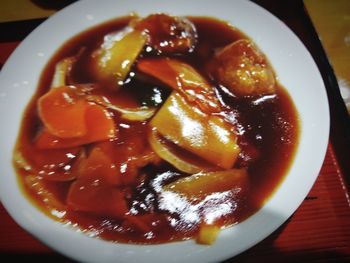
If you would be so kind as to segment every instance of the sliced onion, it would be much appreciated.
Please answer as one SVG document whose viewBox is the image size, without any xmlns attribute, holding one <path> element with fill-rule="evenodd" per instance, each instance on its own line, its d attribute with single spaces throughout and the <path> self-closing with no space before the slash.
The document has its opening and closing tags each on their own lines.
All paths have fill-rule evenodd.
<svg viewBox="0 0 350 263">
<path fill-rule="evenodd" d="M 85 48 L 81 48 L 77 54 L 73 56 L 65 58 L 59 61 L 56 65 L 51 85 L 51 88 L 53 88 L 67 85 L 67 79 L 68 75 L 72 68 L 74 64 L 85 50 Z"/>
<path fill-rule="evenodd" d="M 89 95 L 85 98 L 89 101 L 95 102 L 96 103 L 107 108 L 114 110 L 120 113 L 121 113 L 121 118 L 124 119 L 132 121 L 144 121 L 150 118 L 155 114 L 156 110 L 156 108 L 143 107 L 131 108 L 126 108 L 113 104 L 104 96 L 93 95 Z"/>
<path fill-rule="evenodd" d="M 154 129 L 149 132 L 148 139 L 150 145 L 155 152 L 157 154 L 163 159 L 171 164 L 176 168 L 181 171 L 186 173 L 191 174 L 202 172 L 220 170 L 218 167 L 207 163 L 199 158 L 195 156 L 191 156 L 191 153 L 186 153 L 192 157 L 185 156 L 185 154 L 179 152 L 182 150 L 176 149 L 179 146 L 174 145 L 167 141 L 159 135 L 155 129 Z M 202 162 L 206 163 L 204 166 Z"/>
<path fill-rule="evenodd" d="M 126 109 L 120 108 L 114 105 L 113 109 L 121 113 L 121 118 L 124 119 L 132 121 L 142 121 L 146 120 L 150 118 L 154 115 L 156 109 L 154 108 L 144 108 L 142 107 L 134 109 Z"/>
<path fill-rule="evenodd" d="M 70 58 L 66 58 L 60 61 L 56 64 L 55 70 L 53 78 L 51 85 L 51 88 L 59 87 L 61 86 L 65 86 L 66 84 L 66 80 L 67 74 L 70 69 L 75 61 L 76 61 L 74 57 L 68 57 Z"/>
</svg>

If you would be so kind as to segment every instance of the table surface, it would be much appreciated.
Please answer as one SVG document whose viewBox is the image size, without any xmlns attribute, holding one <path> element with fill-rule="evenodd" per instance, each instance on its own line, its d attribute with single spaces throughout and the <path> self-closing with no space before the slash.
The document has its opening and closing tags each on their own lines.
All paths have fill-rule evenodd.
<svg viewBox="0 0 350 263">
<path fill-rule="evenodd" d="M 306 10 L 302 0 L 282 1 L 256 0 L 255 2 L 267 9 L 289 26 L 303 42 L 310 52 L 315 60 L 323 77 L 329 99 L 331 118 L 331 128 L 328 149 L 321 171 L 312 189 L 302 204 L 286 223 L 264 240 L 252 248 L 227 262 L 330 262 L 350 262 L 350 199 L 349 194 L 350 178 L 350 123 L 346 108 L 341 96 L 334 71 L 330 65 Z M 0 204 L 0 256 L 10 257 L 14 259 L 57 262 L 73 262 L 58 254 L 32 237 L 18 226 L 11 218 Z M 43 18 L 20 21 L 3 22 L 0 15 L 0 31 L 7 34 L 0 34 L 0 64 L 3 65 L 8 57 L 24 37 L 39 24 L 44 20 Z M 31 1 L 37 3 L 47 1 Z M 73 1 L 62 1 L 68 3 Z"/>
<path fill-rule="evenodd" d="M 336 75 L 341 94 L 347 108 L 349 115 L 350 113 L 350 34 L 350 4 L 349 0 L 303 0 L 308 13 L 316 29 L 323 46 Z"/>
</svg>

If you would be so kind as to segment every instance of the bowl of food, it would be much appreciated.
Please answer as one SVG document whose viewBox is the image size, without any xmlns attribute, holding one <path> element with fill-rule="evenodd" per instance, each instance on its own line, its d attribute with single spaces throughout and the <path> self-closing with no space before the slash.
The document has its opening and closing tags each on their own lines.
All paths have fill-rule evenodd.
<svg viewBox="0 0 350 263">
<path fill-rule="evenodd" d="M 6 124 L 1 140 L 1 201 L 15 221 L 26 230 L 53 249 L 76 260 L 90 262 L 156 262 L 173 261 L 210 262 L 223 260 L 234 256 L 256 244 L 274 231 L 296 210 L 311 188 L 322 164 L 328 141 L 329 119 L 327 99 L 324 86 L 316 65 L 303 45 L 287 27 L 267 11 L 248 1 L 174 1 L 170 2 L 158 1 L 111 1 L 100 3 L 82 1 L 69 6 L 48 19 L 28 36 L 11 56 L 1 72 L 1 121 Z"/>
</svg>

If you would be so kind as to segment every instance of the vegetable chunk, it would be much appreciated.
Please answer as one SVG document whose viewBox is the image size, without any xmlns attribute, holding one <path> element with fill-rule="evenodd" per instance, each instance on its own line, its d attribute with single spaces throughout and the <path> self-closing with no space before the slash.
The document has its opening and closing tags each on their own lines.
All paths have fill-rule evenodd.
<svg viewBox="0 0 350 263">
<path fill-rule="evenodd" d="M 162 136 L 192 153 L 197 155 L 213 164 L 225 169 L 230 169 L 235 162 L 240 151 L 237 141 L 237 136 L 232 132 L 233 127 L 225 122 L 220 118 L 216 116 L 211 116 L 201 112 L 198 108 L 193 105 L 188 104 L 184 97 L 178 93 L 174 92 L 168 99 L 151 121 L 150 123 Z"/>
<path fill-rule="evenodd" d="M 127 204 L 122 191 L 106 182 L 102 179 L 99 179 L 95 177 L 84 176 L 75 181 L 71 186 L 68 193 L 67 202 L 68 208 L 74 211 L 86 212 L 96 214 L 102 216 L 107 216 L 119 219 L 123 218 L 128 211 Z"/>
<path fill-rule="evenodd" d="M 214 243 L 220 231 L 220 227 L 213 225 L 202 224 L 199 229 L 199 232 L 196 240 L 198 244 L 210 245 Z"/>
<path fill-rule="evenodd" d="M 204 197 L 212 193 L 218 192 L 222 192 L 232 190 L 237 188 L 242 189 L 247 186 L 248 175 L 246 169 L 230 169 L 230 170 L 202 173 L 195 174 L 178 180 L 172 183 L 168 184 L 164 186 L 164 190 L 174 192 L 185 195 L 188 199 L 196 199 Z"/>
<path fill-rule="evenodd" d="M 115 87 L 122 85 L 136 59 L 146 43 L 148 36 L 144 32 L 128 29 L 115 34 L 107 35 L 100 49 L 99 49 L 92 54 L 92 67 L 97 79 Z"/>
<path fill-rule="evenodd" d="M 191 174 L 197 173 L 203 171 L 209 171 L 221 169 L 217 166 L 212 164 L 208 164 L 207 162 L 203 163 L 203 159 L 184 150 L 171 142 L 168 141 L 161 136 L 155 131 L 151 131 L 148 135 L 148 141 L 150 145 L 156 154 L 161 158 L 171 164 L 179 170 L 186 173 Z"/>
<path fill-rule="evenodd" d="M 82 122 L 80 125 L 85 127 L 86 132 L 84 135 L 77 138 L 63 138 L 53 135 L 50 130 L 46 128 L 41 131 L 36 139 L 36 146 L 41 149 L 60 148 L 68 148 L 82 145 L 94 142 L 106 140 L 114 138 L 117 136 L 117 129 L 115 126 L 114 121 L 112 117 L 107 110 L 100 106 L 89 102 L 83 101 L 85 106 L 84 113 L 84 120 L 78 120 Z M 71 122 L 78 121 L 72 119 Z"/>
<path fill-rule="evenodd" d="M 112 185 L 121 185 L 121 180 L 120 175 L 116 166 L 113 162 L 112 158 L 105 153 L 100 147 L 94 147 L 91 152 L 89 156 L 80 163 L 79 169 L 78 174 L 79 172 L 79 177 L 93 177 L 97 179 L 102 178 L 108 183 Z"/>
<path fill-rule="evenodd" d="M 191 66 L 185 63 L 175 59 L 165 58 L 161 58 L 157 59 L 146 59 L 140 60 L 137 66 L 139 70 L 159 80 L 182 94 L 190 102 L 195 102 L 202 111 L 209 113 L 214 112 L 218 112 L 221 110 L 219 101 L 212 86 Z"/>
<path fill-rule="evenodd" d="M 61 87 L 52 89 L 38 100 L 38 113 L 45 126 L 52 135 L 62 138 L 80 137 L 86 134 L 87 130 L 85 119 L 85 112 L 87 107 L 87 103 L 76 95 L 74 86 L 63 86 Z"/>
</svg>

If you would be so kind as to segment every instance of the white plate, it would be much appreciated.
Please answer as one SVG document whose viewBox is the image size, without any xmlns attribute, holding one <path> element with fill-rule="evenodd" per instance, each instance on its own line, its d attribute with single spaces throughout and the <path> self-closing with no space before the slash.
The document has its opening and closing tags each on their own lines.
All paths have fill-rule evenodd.
<svg viewBox="0 0 350 263">
<path fill-rule="evenodd" d="M 265 10 L 248 1 L 240 0 L 178 0 L 174 1 L 156 0 L 107 0 L 105 1 L 80 1 L 66 8 L 51 17 L 37 28 L 25 39 L 11 56 L 2 70 L 0 82 L 0 116 L 1 130 L 0 147 L 1 151 L 0 170 L 0 191 L 3 204 L 11 215 L 21 226 L 53 249 L 77 260 L 89 262 L 200 262 L 210 262 L 223 260 L 232 257 L 256 244 L 278 228 L 299 206 L 311 188 L 317 176 L 323 161 L 328 141 L 329 125 L 328 103 L 323 82 L 316 66 L 307 50 L 294 34 L 280 21 Z M 84 29 L 112 18 L 126 15 L 134 10 L 142 16 L 156 12 L 165 12 L 175 15 L 210 16 L 228 21 L 251 37 L 268 57 L 276 72 L 280 81 L 288 90 L 295 104 L 301 119 L 301 137 L 295 160 L 286 179 L 262 209 L 245 221 L 221 232 L 216 243 L 211 246 L 201 246 L 192 241 L 179 242 L 160 245 L 133 245 L 108 242 L 89 237 L 50 219 L 31 205 L 19 190 L 14 170 L 11 162 L 12 154 L 23 111 L 35 90 L 42 70 L 48 60 L 62 43 Z"/>
</svg>

